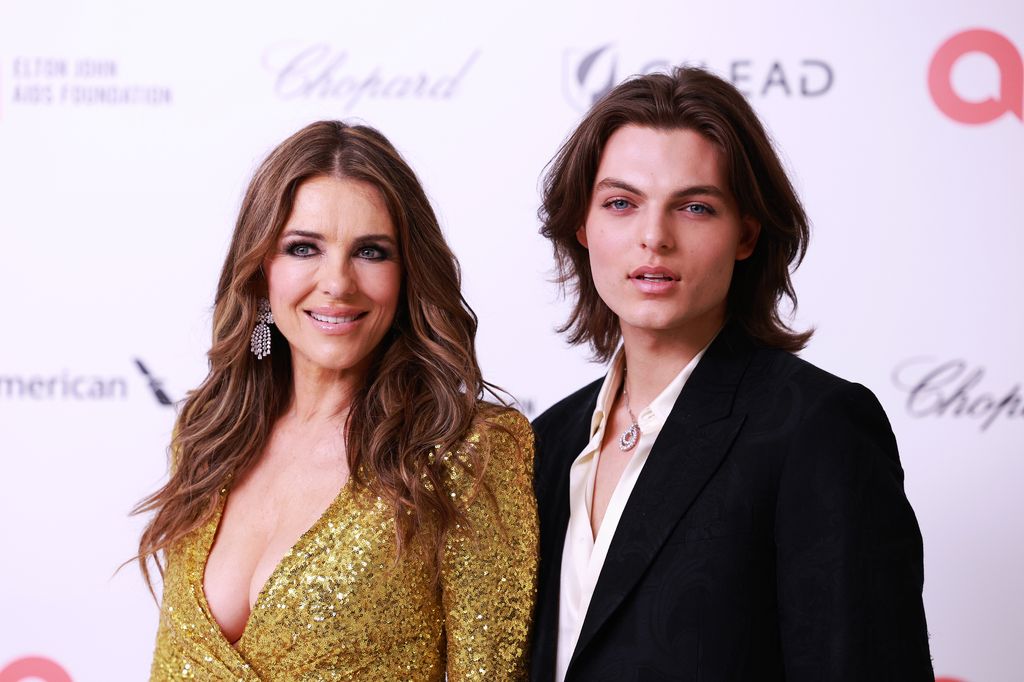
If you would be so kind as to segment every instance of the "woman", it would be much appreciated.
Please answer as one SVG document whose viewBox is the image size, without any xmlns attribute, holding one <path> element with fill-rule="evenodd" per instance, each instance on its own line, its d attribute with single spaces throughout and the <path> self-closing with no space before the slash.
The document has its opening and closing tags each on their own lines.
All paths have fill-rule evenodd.
<svg viewBox="0 0 1024 682">
<path fill-rule="evenodd" d="M 257 680 L 330 679 L 492 680 L 521 678 L 534 595 L 537 530 L 532 489 L 532 434 L 522 414 L 481 402 L 485 387 L 474 352 L 475 316 L 461 296 L 458 267 L 416 176 L 387 140 L 373 128 L 318 121 L 295 134 L 270 153 L 247 190 L 217 290 L 209 375 L 186 400 L 176 427 L 170 481 L 137 508 L 155 512 L 140 541 L 139 562 L 148 581 L 148 559 L 156 559 L 165 587 L 151 679 Z"/>
</svg>

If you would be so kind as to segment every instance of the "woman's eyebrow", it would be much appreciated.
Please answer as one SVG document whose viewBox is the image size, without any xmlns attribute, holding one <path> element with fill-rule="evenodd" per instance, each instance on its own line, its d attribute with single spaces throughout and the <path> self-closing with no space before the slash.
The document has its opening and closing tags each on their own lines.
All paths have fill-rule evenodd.
<svg viewBox="0 0 1024 682">
<path fill-rule="evenodd" d="M 286 237 L 295 236 L 319 240 L 323 241 L 325 238 L 321 233 L 310 231 L 293 229 L 285 231 L 282 235 L 282 237 Z"/>
<path fill-rule="evenodd" d="M 373 241 L 395 243 L 395 239 L 387 234 L 381 233 L 379 234 L 373 234 L 361 235 L 355 239 L 360 242 L 366 242 Z"/>
</svg>

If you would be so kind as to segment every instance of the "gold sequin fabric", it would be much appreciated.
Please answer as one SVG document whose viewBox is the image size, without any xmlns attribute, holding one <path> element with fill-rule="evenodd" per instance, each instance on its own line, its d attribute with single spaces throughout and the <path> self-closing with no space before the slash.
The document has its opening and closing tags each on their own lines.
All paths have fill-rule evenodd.
<svg viewBox="0 0 1024 682">
<path fill-rule="evenodd" d="M 427 533 L 422 533 L 396 563 L 395 509 L 369 491 L 347 484 L 317 522 L 292 547 L 272 573 L 258 597 L 241 638 L 233 645 L 226 640 L 211 613 L 203 592 L 203 573 L 225 502 L 211 520 L 187 536 L 169 551 L 151 680 L 281 680 L 400 680 L 417 681 L 508 680 L 526 679 L 529 628 L 534 604 L 538 536 L 536 507 L 532 489 L 533 435 L 527 420 L 510 409 L 483 423 L 455 450 L 441 456 L 449 462 L 447 488 L 463 503 L 470 526 L 452 529 L 446 539 L 439 583 L 423 554 Z M 493 496 L 473 493 L 472 474 L 455 463 L 471 448 L 484 448 L 485 480 Z"/>
</svg>

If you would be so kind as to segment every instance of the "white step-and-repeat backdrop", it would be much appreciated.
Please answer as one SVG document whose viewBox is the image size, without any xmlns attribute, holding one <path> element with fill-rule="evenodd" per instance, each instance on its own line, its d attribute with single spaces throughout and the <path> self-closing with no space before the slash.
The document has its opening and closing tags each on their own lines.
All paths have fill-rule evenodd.
<svg viewBox="0 0 1024 682">
<path fill-rule="evenodd" d="M 966 682 L 1011 682 L 1023 679 L 1024 593 L 1024 314 L 1020 300 L 1024 284 L 1024 6 L 1018 1 L 796 4 L 680 1 L 504 3 L 293 2 L 263 11 L 250 3 L 9 2 L 0 5 L 0 682 L 135 681 L 147 676 L 158 612 L 133 565 L 114 573 L 133 554 L 142 522 L 126 512 L 162 480 L 175 403 L 204 376 L 214 284 L 244 187 L 256 165 L 277 142 L 312 120 L 327 118 L 366 121 L 388 135 L 422 177 L 464 270 L 466 295 L 480 316 L 479 350 L 487 376 L 517 396 L 530 415 L 603 372 L 552 332 L 567 310 L 551 282 L 550 248 L 537 233 L 538 182 L 543 168 L 586 107 L 612 84 L 631 74 L 685 62 L 704 64 L 735 83 L 767 121 L 814 222 L 814 241 L 796 280 L 800 301 L 796 325 L 818 327 L 807 359 L 875 390 L 891 417 L 901 448 L 908 491 L 925 538 L 927 612 L 937 677 Z"/>
</svg>

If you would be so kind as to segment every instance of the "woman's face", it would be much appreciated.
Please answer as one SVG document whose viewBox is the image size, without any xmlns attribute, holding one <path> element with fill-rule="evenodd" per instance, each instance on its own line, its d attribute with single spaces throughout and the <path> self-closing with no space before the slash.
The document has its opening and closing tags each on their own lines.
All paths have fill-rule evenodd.
<svg viewBox="0 0 1024 682">
<path fill-rule="evenodd" d="M 356 180 L 319 176 L 306 180 L 299 186 L 291 213 L 273 251 L 263 264 L 275 326 L 289 342 L 294 372 L 339 373 L 364 371 L 374 352 L 393 322 L 399 300 L 402 278 L 397 233 L 379 192 L 373 186 Z"/>
</svg>

